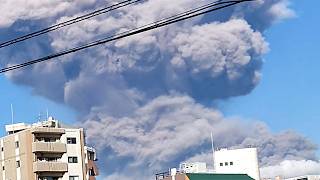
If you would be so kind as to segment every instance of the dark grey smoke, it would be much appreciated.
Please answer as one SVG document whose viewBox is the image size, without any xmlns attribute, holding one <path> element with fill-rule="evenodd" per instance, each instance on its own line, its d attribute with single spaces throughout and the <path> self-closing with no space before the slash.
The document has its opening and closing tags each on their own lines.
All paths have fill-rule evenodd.
<svg viewBox="0 0 320 180">
<path fill-rule="evenodd" d="M 129 175 L 133 172 L 138 172 L 136 178 L 145 174 L 150 176 L 153 172 L 176 166 L 179 162 L 187 160 L 198 161 L 204 161 L 212 165 L 211 158 L 210 133 L 213 132 L 216 147 L 233 147 L 235 148 L 253 146 L 258 147 L 259 151 L 260 166 L 269 166 L 278 164 L 285 160 L 317 160 L 316 154 L 317 146 L 304 137 L 294 132 L 287 131 L 275 134 L 271 132 L 263 122 L 249 122 L 239 119 L 229 119 L 225 117 L 218 111 L 211 108 L 207 108 L 197 103 L 188 96 L 172 95 L 170 96 L 162 96 L 155 99 L 138 109 L 134 114 L 120 118 L 116 118 L 100 113 L 92 112 L 85 124 L 88 130 L 87 132 L 88 140 L 95 143 L 100 150 L 105 150 L 104 152 L 110 156 L 123 157 L 127 157 L 125 161 L 118 165 L 123 168 L 122 175 Z M 130 169 L 127 174 L 126 168 Z M 145 169 L 140 172 L 139 169 Z"/>
</svg>

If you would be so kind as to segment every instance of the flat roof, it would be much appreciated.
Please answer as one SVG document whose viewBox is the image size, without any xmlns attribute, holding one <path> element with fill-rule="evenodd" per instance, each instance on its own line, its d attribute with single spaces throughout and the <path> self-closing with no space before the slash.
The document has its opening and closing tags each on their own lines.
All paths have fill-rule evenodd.
<svg viewBox="0 0 320 180">
<path fill-rule="evenodd" d="M 200 173 L 186 173 L 187 177 L 191 180 L 255 180 L 246 174 L 218 174 Z"/>
</svg>

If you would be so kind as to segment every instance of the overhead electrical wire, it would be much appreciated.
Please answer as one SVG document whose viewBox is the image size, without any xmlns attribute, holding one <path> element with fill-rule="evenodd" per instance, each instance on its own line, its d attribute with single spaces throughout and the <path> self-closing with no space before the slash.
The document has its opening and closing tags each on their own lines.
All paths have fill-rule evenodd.
<svg viewBox="0 0 320 180">
<path fill-rule="evenodd" d="M 51 55 L 19 64 L 10 66 L 2 69 L 0 69 L 0 74 L 3 73 L 35 64 L 53 59 L 61 56 L 79 51 L 85 49 L 95 46 L 127 37 L 137 34 L 155 29 L 169 25 L 178 22 L 198 16 L 229 7 L 243 2 L 254 1 L 256 0 L 230 0 L 228 1 L 220 1 L 211 3 L 195 8 L 173 16 L 166 18 L 160 20 L 140 27 L 136 28 L 117 34 L 80 46 L 62 51 Z"/>
<path fill-rule="evenodd" d="M 44 29 L 27 34 L 16 38 L 11 40 L 0 43 L 0 49 L 17 43 L 20 42 L 36 37 L 59 29 L 88 19 L 110 12 L 123 7 L 131 5 L 144 0 L 126 0 L 107 7 L 105 7 L 97 10 L 78 17 L 56 24 Z"/>
<path fill-rule="evenodd" d="M 68 54 L 82 50 L 88 48 L 116 40 L 144 32 L 161 27 L 181 21 L 197 16 L 201 15 L 237 4 L 248 1 L 255 1 L 253 0 L 230 0 L 222 2 L 221 1 L 210 3 L 200 7 L 181 13 L 149 24 L 133 29 L 101 39 L 84 45 L 69 49 L 41 58 L 23 63 L 11 66 L 6 68 L 0 69 L 0 73 L 2 73 L 10 71 L 41 62 L 45 61 Z"/>
</svg>

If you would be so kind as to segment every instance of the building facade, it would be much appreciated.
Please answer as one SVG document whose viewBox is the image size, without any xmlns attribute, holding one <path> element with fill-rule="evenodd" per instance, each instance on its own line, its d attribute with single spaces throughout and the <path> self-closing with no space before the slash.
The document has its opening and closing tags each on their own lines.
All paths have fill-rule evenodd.
<svg viewBox="0 0 320 180">
<path fill-rule="evenodd" d="M 289 178 L 283 178 L 283 180 L 320 180 L 320 175 L 306 175 L 302 176 Z M 279 179 L 281 179 L 280 177 Z"/>
<path fill-rule="evenodd" d="M 215 173 L 237 174 L 247 174 L 251 177 L 256 180 L 260 180 L 260 174 L 258 160 L 258 153 L 256 148 L 246 148 L 242 149 L 222 149 L 214 152 L 214 167 Z"/>
<path fill-rule="evenodd" d="M 207 167 L 206 163 L 200 162 L 189 163 L 185 162 L 180 164 L 179 171 L 186 173 L 207 173 Z"/>
<path fill-rule="evenodd" d="M 94 180 L 96 175 L 98 175 L 98 170 L 95 164 L 96 158 L 96 154 L 94 148 L 86 147 L 85 142 L 84 132 L 82 128 L 70 128 L 62 127 L 58 121 L 50 117 L 48 120 L 30 125 L 22 123 L 5 126 L 8 135 L 0 139 L 1 156 L 0 157 L 1 166 L 0 171 L 0 180 L 81 180 L 85 179 L 90 180 Z"/>
<path fill-rule="evenodd" d="M 156 180 L 255 180 L 249 176 L 245 174 L 217 174 L 199 173 L 177 173 L 177 174 L 170 176 L 164 177 L 163 179 L 159 178 Z"/>
<path fill-rule="evenodd" d="M 256 148 L 246 148 L 242 149 L 222 149 L 214 151 L 213 157 L 214 161 L 214 165 L 213 170 L 208 169 L 206 163 L 200 162 L 196 162 L 192 163 L 186 162 L 180 164 L 179 169 L 173 168 L 169 170 L 171 171 L 156 174 L 156 180 L 193 180 L 216 180 L 229 180 L 236 179 L 238 180 L 243 179 L 256 180 L 260 180 L 260 175 L 258 159 L 258 152 Z"/>
<path fill-rule="evenodd" d="M 277 176 L 274 178 L 263 178 L 263 180 L 320 180 L 320 175 L 302 175 L 304 176 L 300 176 L 287 178 L 281 176 Z"/>
</svg>

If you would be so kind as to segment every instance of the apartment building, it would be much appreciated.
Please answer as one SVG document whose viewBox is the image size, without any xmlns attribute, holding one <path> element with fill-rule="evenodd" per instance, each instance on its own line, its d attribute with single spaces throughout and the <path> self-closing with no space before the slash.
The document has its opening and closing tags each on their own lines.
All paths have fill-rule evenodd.
<svg viewBox="0 0 320 180">
<path fill-rule="evenodd" d="M 94 148 L 86 146 L 85 142 L 84 131 L 82 128 L 75 128 L 65 127 L 51 117 L 48 120 L 29 125 L 30 124 L 21 123 L 9 125 L 6 125 L 6 131 L 8 135 L 0 139 L 0 146 L 1 150 L 0 161 L 1 165 L 0 170 L 0 180 L 86 180 L 95 180 L 95 178 L 98 174 L 98 169 L 95 163 L 96 159 L 96 153 Z"/>
</svg>

